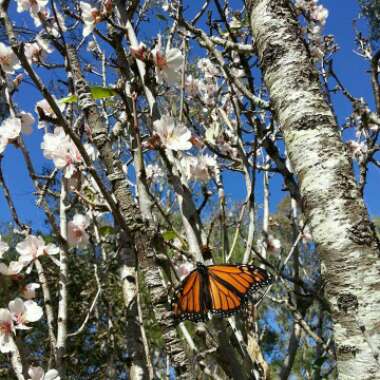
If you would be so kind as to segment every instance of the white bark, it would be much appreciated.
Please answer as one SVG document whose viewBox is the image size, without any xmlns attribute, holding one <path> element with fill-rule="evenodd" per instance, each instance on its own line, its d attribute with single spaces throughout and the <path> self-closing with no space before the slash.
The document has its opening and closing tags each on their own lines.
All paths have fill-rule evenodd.
<svg viewBox="0 0 380 380">
<path fill-rule="evenodd" d="M 306 46 L 300 37 L 301 31 L 287 0 L 253 0 L 251 16 L 252 29 L 258 51 L 265 82 L 270 92 L 272 104 L 283 131 L 288 154 L 296 175 L 299 179 L 304 209 L 315 240 L 327 269 L 326 278 L 327 297 L 330 302 L 334 322 L 340 379 L 380 379 L 378 348 L 380 344 L 380 334 L 379 317 L 380 313 L 379 246 L 355 181 L 349 157 L 342 141 L 332 112 L 321 91 L 318 74 L 311 62 Z"/>
</svg>

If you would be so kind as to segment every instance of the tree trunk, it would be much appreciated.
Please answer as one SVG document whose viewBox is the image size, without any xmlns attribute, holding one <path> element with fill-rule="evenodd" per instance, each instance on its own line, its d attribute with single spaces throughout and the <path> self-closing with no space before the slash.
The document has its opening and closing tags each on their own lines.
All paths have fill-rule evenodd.
<svg viewBox="0 0 380 380">
<path fill-rule="evenodd" d="M 251 26 L 257 48 L 265 83 L 271 95 L 271 104 L 283 132 L 287 151 L 295 173 L 298 177 L 305 213 L 325 266 L 326 294 L 331 306 L 338 357 L 338 368 L 341 379 L 380 379 L 380 373 L 378 349 L 380 345 L 380 278 L 379 245 L 355 180 L 350 159 L 329 106 L 324 97 L 320 85 L 318 72 L 313 66 L 299 26 L 288 0 L 251 0 Z"/>
</svg>

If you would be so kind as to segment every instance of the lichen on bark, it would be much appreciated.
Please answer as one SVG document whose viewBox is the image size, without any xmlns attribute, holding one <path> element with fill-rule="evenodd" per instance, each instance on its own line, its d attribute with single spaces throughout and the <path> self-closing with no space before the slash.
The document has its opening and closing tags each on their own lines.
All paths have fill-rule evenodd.
<svg viewBox="0 0 380 380">
<path fill-rule="evenodd" d="M 325 276 L 327 298 L 331 306 L 338 359 L 338 370 L 342 379 L 380 379 L 378 351 L 380 344 L 380 305 L 379 276 L 380 270 L 378 241 L 371 225 L 365 205 L 355 180 L 350 158 L 342 140 L 331 109 L 322 92 L 317 71 L 314 67 L 297 21 L 288 0 L 252 0 L 251 5 L 251 24 L 265 83 L 269 90 L 273 109 L 283 132 L 286 148 L 295 173 L 298 178 L 306 216 L 322 259 L 327 269 Z"/>
</svg>

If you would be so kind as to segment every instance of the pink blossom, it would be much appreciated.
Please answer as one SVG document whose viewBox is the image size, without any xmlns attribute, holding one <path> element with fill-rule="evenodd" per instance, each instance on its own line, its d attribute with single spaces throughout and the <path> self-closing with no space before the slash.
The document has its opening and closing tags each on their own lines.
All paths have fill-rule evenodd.
<svg viewBox="0 0 380 380">
<path fill-rule="evenodd" d="M 1 67 L 6 73 L 13 74 L 16 70 L 21 68 L 21 66 L 19 62 L 17 57 L 13 51 L 12 48 L 7 46 L 1 42 L 0 43 L 0 65 Z"/>
<path fill-rule="evenodd" d="M 34 299 L 36 296 L 36 290 L 40 288 L 40 284 L 36 283 L 29 283 L 22 288 L 21 293 L 22 297 L 23 297 L 26 299 Z"/>
<path fill-rule="evenodd" d="M 22 262 L 16 261 L 11 261 L 8 266 L 5 264 L 4 263 L 0 263 L 0 273 L 3 275 L 8 276 L 12 276 L 17 277 L 20 273 L 23 268 L 24 268 L 24 264 Z"/>
<path fill-rule="evenodd" d="M 164 54 L 161 51 L 161 38 L 159 35 L 157 46 L 152 50 L 153 58 L 156 70 L 156 74 L 158 83 L 162 83 L 165 82 L 170 85 L 174 85 L 180 82 L 182 76 L 181 72 L 184 60 L 184 57 L 180 49 L 176 48 L 171 48 L 167 49 Z"/>
<path fill-rule="evenodd" d="M 97 23 L 102 20 L 101 19 L 100 11 L 96 8 L 85 2 L 81 1 L 80 3 L 81 13 L 82 19 L 84 23 L 83 33 L 83 37 L 85 37 L 92 33 L 95 27 L 96 23 Z"/>
<path fill-rule="evenodd" d="M 8 143 L 17 138 L 20 134 L 22 127 L 21 121 L 19 118 L 15 117 L 10 117 L 6 119 L 5 119 L 0 126 L 0 153 L 3 153 Z"/>
<path fill-rule="evenodd" d="M 168 149 L 177 151 L 182 150 L 187 150 L 191 149 L 192 145 L 191 140 L 191 133 L 188 129 L 183 123 L 179 123 L 175 121 L 172 117 L 164 115 L 158 120 L 154 121 L 154 128 L 157 134 L 160 138 L 162 144 Z"/>
<path fill-rule="evenodd" d="M 187 276 L 194 268 L 194 266 L 192 263 L 188 262 L 183 262 L 185 263 L 180 264 L 177 269 L 177 272 L 181 280 Z"/>
<path fill-rule="evenodd" d="M 184 156 L 181 161 L 181 163 L 184 168 L 186 176 L 188 180 L 197 180 L 202 182 L 206 182 L 210 179 L 213 172 L 217 164 L 215 158 L 211 156 L 207 155 L 201 155 L 197 156 Z"/>
<path fill-rule="evenodd" d="M 46 374 L 44 371 L 41 367 L 35 367 L 31 366 L 30 368 L 29 366 L 28 375 L 31 377 L 27 380 L 60 380 L 59 372 L 55 369 L 50 369 Z"/>
<path fill-rule="evenodd" d="M 8 308 L 11 314 L 12 318 L 16 325 L 16 329 L 28 329 L 32 328 L 26 325 L 29 323 L 36 322 L 43 316 L 43 312 L 41 307 L 35 302 L 30 300 L 24 301 L 20 298 L 16 298 L 15 300 L 9 302 Z"/>
<path fill-rule="evenodd" d="M 73 220 L 68 223 L 68 235 L 67 239 L 69 244 L 72 246 L 83 247 L 87 245 L 89 241 L 89 236 L 86 230 L 90 223 L 90 219 L 85 215 L 80 214 L 76 214 L 73 219 Z"/>
<path fill-rule="evenodd" d="M 7 243 L 1 240 L 1 235 L 0 238 L 0 260 L 3 257 L 4 253 L 8 251 L 9 247 Z"/>
<path fill-rule="evenodd" d="M 11 352 L 13 348 L 12 339 L 12 335 L 15 331 L 13 322 L 11 314 L 9 310 L 1 307 L 0 312 L 0 352 L 5 353 Z"/>
<path fill-rule="evenodd" d="M 26 265 L 43 255 L 57 255 L 59 252 L 59 248 L 51 243 L 46 245 L 43 239 L 39 236 L 29 235 L 21 242 L 16 245 L 16 249 L 20 256 L 19 261 Z"/>
<path fill-rule="evenodd" d="M 71 178 L 76 171 L 79 164 L 82 163 L 82 158 L 77 148 L 68 135 L 66 135 L 61 127 L 56 127 L 53 133 L 46 133 L 42 142 L 41 145 L 42 150 L 45 157 L 54 161 L 55 166 L 59 169 L 65 170 L 64 171 L 65 178 Z"/>
</svg>

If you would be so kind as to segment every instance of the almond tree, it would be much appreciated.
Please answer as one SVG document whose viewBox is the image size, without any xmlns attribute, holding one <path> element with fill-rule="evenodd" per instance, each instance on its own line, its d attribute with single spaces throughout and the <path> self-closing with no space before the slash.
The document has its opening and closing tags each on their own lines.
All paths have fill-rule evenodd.
<svg viewBox="0 0 380 380">
<path fill-rule="evenodd" d="M 318 1 L 253 0 L 240 10 L 233 1 L 206 1 L 198 9 L 184 1 L 81 1 L 5 0 L 0 3 L 0 185 L 12 224 L 0 229 L 0 377 L 24 379 L 150 379 L 174 377 L 178 379 L 285 379 L 295 375 L 316 379 L 337 377 L 336 358 L 340 378 L 377 378 L 378 343 L 377 242 L 362 199 L 371 166 L 378 167 L 379 108 L 372 112 L 364 99 L 352 96 L 333 69 L 334 37 L 322 35 L 328 12 Z M 215 316 L 200 323 L 176 321 L 172 308 L 177 288 L 197 263 L 253 263 L 269 270 L 275 281 L 261 301 L 259 293 L 235 316 L 223 319 Z M 19 188 L 10 182 L 17 162 L 19 175 L 28 176 L 31 210 L 41 209 L 46 227 L 18 204 Z M 362 34 L 357 35 L 358 53 L 370 63 L 375 99 L 380 99 L 378 62 L 380 56 Z M 353 105 L 345 125 L 339 127 L 330 96 L 332 86 Z M 273 211 L 280 182 L 285 196 Z M 25 100 L 28 93 L 38 100 L 35 104 Z M 230 193 L 239 189 L 240 199 Z M 359 176 L 353 177 L 352 163 Z"/>
</svg>

